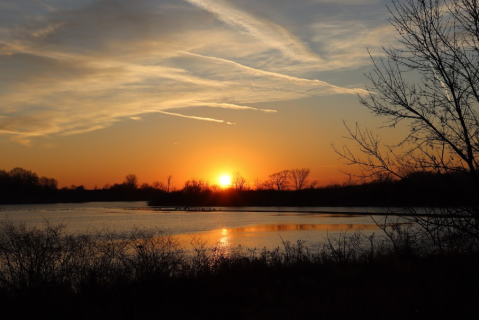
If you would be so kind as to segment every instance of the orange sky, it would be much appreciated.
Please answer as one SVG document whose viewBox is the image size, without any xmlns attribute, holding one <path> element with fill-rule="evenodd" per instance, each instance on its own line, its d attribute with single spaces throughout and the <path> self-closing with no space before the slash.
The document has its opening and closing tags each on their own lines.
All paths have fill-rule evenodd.
<svg viewBox="0 0 479 320">
<path fill-rule="evenodd" d="M 299 102 L 281 102 L 274 105 L 278 111 L 275 115 L 263 114 L 251 118 L 246 112 L 225 110 L 223 117 L 237 122 L 233 125 L 206 122 L 155 114 L 140 121 L 131 120 L 117 123 L 108 128 L 82 134 L 40 138 L 35 144 L 28 146 L 8 141 L 1 141 L 2 152 L 0 159 L 4 169 L 9 170 L 16 166 L 32 170 L 37 174 L 57 178 L 59 186 L 82 185 L 88 188 L 122 182 L 127 174 L 133 173 L 138 176 L 140 183 L 158 181 L 165 182 L 167 175 L 173 175 L 174 185 L 180 189 L 184 181 L 191 178 L 208 180 L 212 184 L 217 183 L 220 175 L 240 171 L 252 185 L 255 179 L 265 180 L 272 173 L 282 170 L 303 167 L 311 168 L 311 180 L 318 180 L 320 186 L 343 181 L 347 178 L 339 169 L 351 171 L 355 168 L 344 167 L 330 144 L 340 145 L 347 141 L 341 138 L 347 133 L 341 121 L 346 119 L 352 126 L 358 118 L 363 124 L 373 126 L 379 122 L 360 106 L 355 97 L 330 97 L 319 100 L 311 98 Z M 209 110 L 202 110 L 204 115 Z"/>
<path fill-rule="evenodd" d="M 14 2 L 0 0 L 0 170 L 21 167 L 58 180 L 59 186 L 82 185 L 88 188 L 122 182 L 127 174 L 136 174 L 141 182 L 165 181 L 167 175 L 173 175 L 176 187 L 181 188 L 185 180 L 195 178 L 217 183 L 220 175 L 240 171 L 251 184 L 255 179 L 266 180 L 269 174 L 282 170 L 303 167 L 311 168 L 311 180 L 318 180 L 320 186 L 347 179 L 338 169 L 345 169 L 330 145 L 341 145 L 346 132 L 342 120 L 354 126 L 356 121 L 370 128 L 379 127 L 382 123 L 358 103 L 357 94 L 363 94 L 368 81 L 363 75 L 372 68 L 366 47 L 375 55 L 381 54 L 381 46 L 394 43 L 394 32 L 387 23 L 386 0 L 330 1 L 281 1 L 223 0 L 102 1 L 98 0 L 33 2 L 21 0 Z M 398 130 L 383 132 L 388 139 L 398 135 Z"/>
</svg>

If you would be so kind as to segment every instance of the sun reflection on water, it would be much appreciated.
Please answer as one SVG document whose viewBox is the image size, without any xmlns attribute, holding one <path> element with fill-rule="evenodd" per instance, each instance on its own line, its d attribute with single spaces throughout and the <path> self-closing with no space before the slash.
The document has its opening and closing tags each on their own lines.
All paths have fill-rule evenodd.
<svg viewBox="0 0 479 320">
<path fill-rule="evenodd" d="M 379 228 L 374 224 L 261 224 L 235 228 L 225 228 L 199 233 L 192 235 L 179 235 L 180 238 L 187 238 L 193 236 L 198 236 L 205 240 L 206 246 L 227 252 L 239 245 L 246 247 L 277 247 L 281 242 L 280 234 L 283 238 L 289 234 L 296 240 L 308 238 L 317 241 L 325 240 L 322 237 L 332 232 L 354 231 L 360 228 L 364 232 L 373 232 Z"/>
<path fill-rule="evenodd" d="M 218 246 L 225 247 L 230 247 L 230 238 L 228 235 L 228 230 L 226 229 L 222 229 L 221 232 L 221 238 L 217 241 Z"/>
</svg>

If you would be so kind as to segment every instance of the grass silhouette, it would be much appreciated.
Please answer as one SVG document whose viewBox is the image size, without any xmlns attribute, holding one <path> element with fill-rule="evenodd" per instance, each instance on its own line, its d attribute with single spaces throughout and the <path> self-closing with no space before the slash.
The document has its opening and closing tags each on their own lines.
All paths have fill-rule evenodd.
<svg viewBox="0 0 479 320">
<path fill-rule="evenodd" d="M 388 237 L 365 236 L 359 230 L 352 233 L 344 232 L 327 240 L 320 251 L 311 252 L 302 240 L 295 243 L 283 242 L 283 247 L 274 249 L 250 249 L 239 247 L 229 250 L 218 247 L 207 247 L 199 238 L 193 239 L 191 250 L 183 248 L 176 238 L 158 229 L 133 229 L 127 233 L 103 232 L 74 235 L 66 234 L 62 225 L 45 224 L 42 228 L 6 222 L 0 224 L 0 301 L 3 319 L 40 318 L 60 316 L 72 319 L 87 319 L 114 318 L 121 319 L 206 317 L 210 318 L 249 319 L 265 319 L 319 318 L 330 319 L 374 317 L 391 319 L 460 317 L 476 312 L 479 258 L 477 247 L 458 250 L 457 245 L 449 251 L 434 250 L 434 244 L 413 237 L 411 228 L 398 226 L 389 230 L 394 236 L 394 245 Z"/>
</svg>

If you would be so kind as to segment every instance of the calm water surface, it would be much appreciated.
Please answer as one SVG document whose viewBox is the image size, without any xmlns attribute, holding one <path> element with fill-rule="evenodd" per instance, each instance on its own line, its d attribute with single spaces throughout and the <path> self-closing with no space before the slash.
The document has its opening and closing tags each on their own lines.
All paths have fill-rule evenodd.
<svg viewBox="0 0 479 320">
<path fill-rule="evenodd" d="M 233 246 L 240 245 L 251 248 L 274 248 L 282 245 L 282 241 L 290 241 L 294 243 L 298 240 L 303 240 L 312 248 L 324 240 L 327 235 L 346 231 L 351 232 L 360 227 L 366 234 L 382 232 L 367 213 L 386 212 L 387 208 L 296 207 L 264 207 L 220 208 L 227 211 L 158 211 L 139 209 L 147 207 L 147 202 L 92 202 L 91 203 L 67 204 L 0 205 L 0 221 L 24 222 L 29 225 L 41 226 L 46 221 L 54 224 L 61 223 L 66 226 L 66 231 L 72 233 L 90 232 L 105 229 L 121 232 L 131 230 L 135 227 L 142 228 L 149 228 L 153 227 L 163 229 L 176 236 L 187 246 L 193 238 L 201 237 L 208 245 Z M 379 215 L 374 218 L 379 221 L 385 217 Z M 340 212 L 349 212 L 349 214 L 340 214 Z"/>
</svg>

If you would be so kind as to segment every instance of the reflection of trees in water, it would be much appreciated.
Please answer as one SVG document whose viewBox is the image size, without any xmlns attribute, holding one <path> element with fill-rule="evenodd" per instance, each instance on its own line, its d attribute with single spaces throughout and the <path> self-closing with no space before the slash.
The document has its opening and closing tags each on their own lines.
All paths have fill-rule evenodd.
<svg viewBox="0 0 479 320">
<path fill-rule="evenodd" d="M 250 226 L 246 227 L 227 229 L 231 232 L 260 232 L 283 231 L 312 230 L 319 230 L 328 231 L 326 230 L 336 231 L 362 229 L 378 229 L 378 226 L 374 224 L 268 224 L 266 225 Z"/>
</svg>

